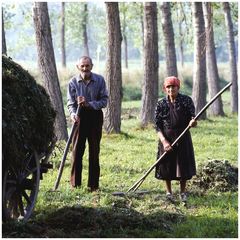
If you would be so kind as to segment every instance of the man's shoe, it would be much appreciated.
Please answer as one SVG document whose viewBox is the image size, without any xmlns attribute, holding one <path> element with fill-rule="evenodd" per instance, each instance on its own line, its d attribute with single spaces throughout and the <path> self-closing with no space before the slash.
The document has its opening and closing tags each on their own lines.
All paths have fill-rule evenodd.
<svg viewBox="0 0 240 240">
<path fill-rule="evenodd" d="M 91 192 L 95 192 L 99 191 L 99 188 L 97 187 L 90 187 L 89 190 Z"/>
</svg>

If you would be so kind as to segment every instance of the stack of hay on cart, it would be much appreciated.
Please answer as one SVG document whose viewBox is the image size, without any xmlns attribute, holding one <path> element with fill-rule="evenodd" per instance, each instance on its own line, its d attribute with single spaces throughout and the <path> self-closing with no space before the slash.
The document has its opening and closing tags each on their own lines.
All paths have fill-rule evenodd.
<svg viewBox="0 0 240 240">
<path fill-rule="evenodd" d="M 36 82 L 32 76 L 18 64 L 16 63 L 6 56 L 2 55 L 2 130 L 3 162 L 7 163 L 11 163 L 15 166 L 26 158 L 26 154 L 35 151 L 40 155 L 48 154 L 50 150 L 50 147 L 55 140 L 54 129 L 55 112 L 51 104 L 50 99 L 44 88 Z"/>
</svg>

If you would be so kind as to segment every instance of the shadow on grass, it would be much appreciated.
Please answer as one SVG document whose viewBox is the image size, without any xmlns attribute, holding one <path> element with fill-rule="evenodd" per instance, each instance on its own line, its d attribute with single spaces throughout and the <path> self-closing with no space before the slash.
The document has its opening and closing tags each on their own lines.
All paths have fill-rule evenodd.
<svg viewBox="0 0 240 240">
<path fill-rule="evenodd" d="M 175 213 L 166 213 L 162 211 L 146 216 L 130 208 L 120 207 L 119 205 L 116 207 L 107 208 L 99 207 L 100 208 L 78 206 L 68 207 L 64 207 L 45 215 L 44 218 L 40 218 L 37 220 L 33 220 L 26 223 L 8 223 L 3 225 L 3 237 L 20 238 L 18 237 L 30 238 L 40 237 L 49 238 L 73 238 L 92 237 L 96 238 L 107 237 L 119 237 L 123 238 L 128 237 L 168 237 L 172 229 L 171 225 L 182 220 L 182 216 Z"/>
<path fill-rule="evenodd" d="M 122 131 L 121 130 L 120 135 L 124 137 L 124 139 L 128 140 L 129 139 L 133 139 L 140 140 L 142 142 L 147 142 L 147 143 L 151 142 L 155 142 L 155 138 L 145 137 L 139 137 L 138 135 L 136 136 L 137 135 L 127 133 L 127 132 Z M 142 131 L 144 131 L 144 128 L 137 127 L 139 128 L 135 128 L 135 132 L 136 131 L 140 129 Z"/>
<path fill-rule="evenodd" d="M 90 206 L 75 205 L 71 207 L 66 206 L 58 209 L 53 208 L 50 210 L 48 206 L 39 213 L 37 213 L 36 217 L 25 223 L 21 222 L 7 223 L 3 224 L 3 228 L 2 236 L 5 238 L 64 238 L 129 238 L 154 238 L 191 237 L 237 237 L 237 220 L 227 218 L 223 215 L 223 217 L 207 215 L 188 215 L 192 208 L 190 206 L 184 209 L 180 207 L 180 203 L 176 204 L 168 204 L 164 202 L 162 194 L 158 197 L 151 192 L 155 197 L 151 200 L 152 205 L 148 208 L 153 210 L 146 214 L 136 211 L 132 206 L 132 201 L 136 202 L 137 199 L 143 200 L 144 196 L 134 196 L 119 198 L 115 198 L 109 203 L 109 207 L 100 207 L 97 199 L 96 205 Z M 195 205 L 194 209 L 204 205 L 203 201 L 197 202 L 191 201 L 191 206 Z M 93 198 L 99 199 L 99 195 L 92 195 Z M 221 199 L 225 202 L 228 197 Z M 210 204 L 209 199 L 204 199 Z"/>
</svg>

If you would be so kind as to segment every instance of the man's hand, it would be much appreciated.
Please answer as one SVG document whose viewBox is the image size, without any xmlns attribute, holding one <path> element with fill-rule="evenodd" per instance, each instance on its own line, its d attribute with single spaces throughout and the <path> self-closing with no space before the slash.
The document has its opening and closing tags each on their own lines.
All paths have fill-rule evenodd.
<svg viewBox="0 0 240 240">
<path fill-rule="evenodd" d="M 77 114 L 73 113 L 71 115 L 71 119 L 74 124 L 76 122 L 77 124 L 80 120 L 79 116 Z"/>
<path fill-rule="evenodd" d="M 77 99 L 77 103 L 82 107 L 89 107 L 90 106 L 88 102 L 86 101 L 84 96 L 78 96 Z"/>
</svg>

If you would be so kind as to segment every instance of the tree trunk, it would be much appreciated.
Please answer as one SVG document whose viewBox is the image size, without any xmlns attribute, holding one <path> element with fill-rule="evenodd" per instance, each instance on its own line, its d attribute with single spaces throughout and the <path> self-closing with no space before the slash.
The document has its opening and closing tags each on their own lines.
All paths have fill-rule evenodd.
<svg viewBox="0 0 240 240">
<path fill-rule="evenodd" d="M 6 42 L 5 35 L 4 24 L 3 11 L 3 7 L 2 9 L 2 54 L 3 54 L 7 55 L 7 51 Z"/>
<path fill-rule="evenodd" d="M 163 34 L 165 45 L 165 53 L 167 72 L 167 76 L 178 76 L 177 66 L 176 57 L 175 45 L 174 38 L 174 34 L 172 22 L 171 17 L 170 2 L 162 2 L 160 6 L 160 7 L 162 14 L 162 24 Z"/>
<path fill-rule="evenodd" d="M 119 3 L 120 20 L 121 24 L 122 38 L 123 38 L 122 45 L 123 58 L 124 66 L 127 70 L 128 68 L 128 49 L 127 34 L 126 27 L 127 29 L 126 16 L 126 12 L 128 11 L 128 7 L 126 3 L 125 2 L 121 2 L 122 3 Z"/>
<path fill-rule="evenodd" d="M 184 66 L 184 43 L 183 39 L 182 26 L 182 22 L 179 22 L 179 27 L 180 43 L 180 49 L 179 56 L 182 69 Z"/>
<path fill-rule="evenodd" d="M 206 39 L 204 23 L 204 19 L 203 15 L 202 4 L 201 2 L 194 2 L 195 3 L 192 3 L 193 12 L 193 16 L 194 38 L 194 60 L 193 79 L 193 83 L 192 98 L 194 102 L 196 110 L 196 115 L 206 104 L 206 44 L 205 46 Z M 205 112 L 201 115 L 200 119 L 206 119 L 206 112 Z"/>
<path fill-rule="evenodd" d="M 206 41 L 206 57 L 207 71 L 208 83 L 208 87 L 210 98 L 214 97 L 219 91 L 220 90 L 219 83 L 219 78 L 217 64 L 215 52 L 215 48 L 214 37 L 213 29 L 212 12 L 211 3 L 207 2 L 203 2 L 203 10 L 205 23 Z M 214 115 L 215 116 L 220 115 L 220 116 L 224 115 L 221 97 L 220 95 L 216 100 L 210 107 L 210 115 Z"/>
<path fill-rule="evenodd" d="M 141 120 L 141 124 L 143 128 L 149 123 L 153 123 L 155 107 L 158 99 L 158 70 L 159 66 L 158 51 L 158 39 L 157 16 L 157 6 L 156 2 L 145 2 L 144 5 L 144 75 L 142 91 L 142 97 Z"/>
<path fill-rule="evenodd" d="M 142 63 L 144 63 L 143 55 L 144 53 L 143 54 L 144 50 L 144 22 L 142 14 L 140 17 L 141 30 L 142 42 L 141 57 Z"/>
<path fill-rule="evenodd" d="M 128 47 L 127 43 L 126 28 L 126 12 L 124 9 L 123 14 L 122 30 L 123 40 L 123 44 L 124 54 L 124 58 L 125 68 L 128 69 Z"/>
<path fill-rule="evenodd" d="M 237 83 L 238 77 L 237 68 L 236 53 L 234 41 L 233 26 L 232 22 L 230 6 L 228 2 L 224 2 L 223 5 L 224 12 L 225 16 L 225 20 L 227 29 L 228 45 L 229 51 L 230 73 L 231 71 L 230 81 L 232 82 L 231 91 L 231 109 L 232 113 L 237 113 L 238 111 L 238 81 Z"/>
<path fill-rule="evenodd" d="M 184 21 L 184 13 L 182 7 L 182 3 L 180 3 L 180 9 L 176 11 L 178 12 L 176 13 L 179 13 L 178 20 L 179 37 L 180 38 L 179 41 L 180 49 L 179 54 L 179 58 L 181 65 L 182 69 L 184 66 L 184 36 L 182 28 L 182 25 Z"/>
<path fill-rule="evenodd" d="M 33 9 L 34 17 L 33 15 L 36 38 L 38 57 L 38 62 L 43 80 L 44 78 L 45 87 L 49 95 L 54 108 L 56 112 L 55 131 L 58 140 L 67 140 L 68 137 L 66 120 L 64 111 L 62 98 L 57 72 L 52 41 L 50 24 L 47 3 L 45 2 L 36 2 Z"/>
<path fill-rule="evenodd" d="M 120 24 L 118 2 L 111 3 L 106 2 L 107 20 L 107 53 L 106 74 L 106 78 L 107 86 L 109 93 L 109 101 L 105 111 L 105 116 L 104 127 L 107 133 L 120 133 L 121 127 L 121 112 L 122 90 L 122 83 L 121 60 L 121 42 L 122 40 Z"/>
<path fill-rule="evenodd" d="M 125 68 L 128 69 L 128 49 L 127 40 L 126 33 L 123 33 L 123 39 L 124 53 L 124 58 Z"/>
<path fill-rule="evenodd" d="M 87 30 L 88 16 L 88 7 L 87 3 L 84 3 L 83 21 L 82 23 L 83 35 L 83 40 L 84 50 L 84 54 L 85 56 L 89 56 L 88 38 L 87 34 Z"/>
<path fill-rule="evenodd" d="M 65 68 L 66 66 L 66 59 L 65 44 L 65 4 L 63 1 L 61 4 L 62 8 L 61 9 L 61 44 L 62 60 L 62 67 Z"/>
</svg>

